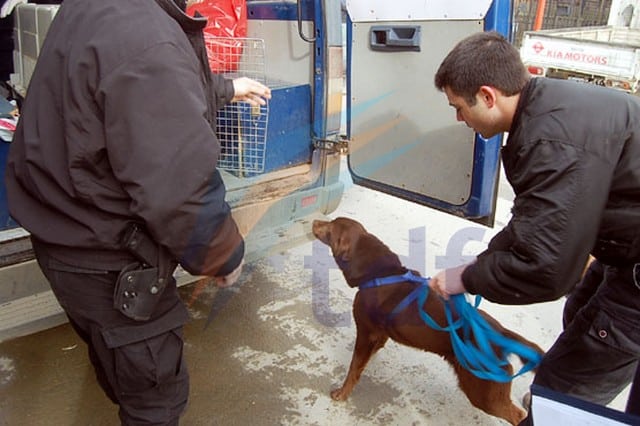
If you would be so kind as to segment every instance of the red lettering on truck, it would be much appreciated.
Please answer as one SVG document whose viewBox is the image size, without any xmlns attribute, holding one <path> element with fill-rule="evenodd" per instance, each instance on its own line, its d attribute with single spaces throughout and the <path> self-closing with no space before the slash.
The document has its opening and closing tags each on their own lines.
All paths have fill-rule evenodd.
<svg viewBox="0 0 640 426">
<path fill-rule="evenodd" d="M 550 49 L 546 49 L 542 42 L 536 41 L 531 47 L 538 56 L 544 51 L 544 55 L 549 58 L 566 60 L 578 62 L 601 65 L 608 65 L 608 57 L 605 55 L 600 55 L 585 53 Z"/>
<path fill-rule="evenodd" d="M 586 53 L 566 51 L 556 50 L 546 50 L 546 56 L 551 58 L 591 64 L 604 65 L 608 65 L 608 57 L 604 55 L 598 55 Z"/>
</svg>

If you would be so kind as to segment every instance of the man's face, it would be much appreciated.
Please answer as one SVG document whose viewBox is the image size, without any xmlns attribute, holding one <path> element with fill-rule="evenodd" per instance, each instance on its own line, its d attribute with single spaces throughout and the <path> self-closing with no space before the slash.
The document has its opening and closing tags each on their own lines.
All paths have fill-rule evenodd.
<svg viewBox="0 0 640 426">
<path fill-rule="evenodd" d="M 500 132 L 495 127 L 496 118 L 495 113 L 484 101 L 480 92 L 476 96 L 476 103 L 471 107 L 464 98 L 455 94 L 447 87 L 445 87 L 445 93 L 451 106 L 455 109 L 457 121 L 464 121 L 466 125 L 474 130 L 485 138 L 489 138 Z"/>
</svg>

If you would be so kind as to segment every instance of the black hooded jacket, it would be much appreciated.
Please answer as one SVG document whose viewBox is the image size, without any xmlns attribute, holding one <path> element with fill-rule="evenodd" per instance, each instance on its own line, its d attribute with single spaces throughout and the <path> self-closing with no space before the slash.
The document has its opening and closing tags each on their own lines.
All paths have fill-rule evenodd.
<svg viewBox="0 0 640 426">
<path fill-rule="evenodd" d="M 554 300 L 568 293 L 576 283 L 590 253 L 604 263 L 613 265 L 640 262 L 640 98 L 610 89 L 566 81 L 535 77 L 522 92 L 506 145 L 502 151 L 505 173 L 516 194 L 512 211 L 513 216 L 507 226 L 496 235 L 474 264 L 466 268 L 462 276 L 466 290 L 495 302 L 506 304 L 524 304 Z"/>
<path fill-rule="evenodd" d="M 10 211 L 13 217 L 58 259 L 79 266 L 118 269 L 131 260 L 122 248 L 120 238 L 130 223 L 141 223 L 153 239 L 167 248 L 186 270 L 194 274 L 223 275 L 233 270 L 244 256 L 244 243 L 225 200 L 225 187 L 216 166 L 220 147 L 213 130 L 216 110 L 233 99 L 233 83 L 209 71 L 202 32 L 207 20 L 190 18 L 172 0 L 66 0 L 59 10 L 49 30 L 29 87 L 7 165 L 6 180 Z"/>
</svg>

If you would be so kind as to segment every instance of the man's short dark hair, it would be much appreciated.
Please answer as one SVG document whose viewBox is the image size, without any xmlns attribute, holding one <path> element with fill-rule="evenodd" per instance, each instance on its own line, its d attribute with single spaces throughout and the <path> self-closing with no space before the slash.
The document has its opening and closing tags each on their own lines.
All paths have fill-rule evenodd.
<svg viewBox="0 0 640 426">
<path fill-rule="evenodd" d="M 482 85 L 493 86 L 507 96 L 514 95 L 522 91 L 530 77 L 520 58 L 519 53 L 515 47 L 498 32 L 492 31 L 476 33 L 462 40 L 454 47 L 441 64 L 435 76 L 435 86 L 442 91 L 447 87 L 455 94 L 464 98 L 469 105 L 475 105 L 475 96 Z"/>
</svg>

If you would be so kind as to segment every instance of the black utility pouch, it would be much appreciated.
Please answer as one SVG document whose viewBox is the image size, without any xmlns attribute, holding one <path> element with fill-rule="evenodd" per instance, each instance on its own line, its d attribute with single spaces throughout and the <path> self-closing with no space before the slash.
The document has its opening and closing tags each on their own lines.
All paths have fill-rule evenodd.
<svg viewBox="0 0 640 426">
<path fill-rule="evenodd" d="M 140 263 L 133 263 L 122 269 L 120 273 L 115 287 L 114 296 L 114 308 L 118 310 L 126 316 L 137 321 L 141 321 L 148 320 L 154 311 L 157 304 L 161 297 L 166 284 L 166 280 L 159 277 L 159 272 L 158 268 L 152 267 L 141 268 Z"/>
</svg>

